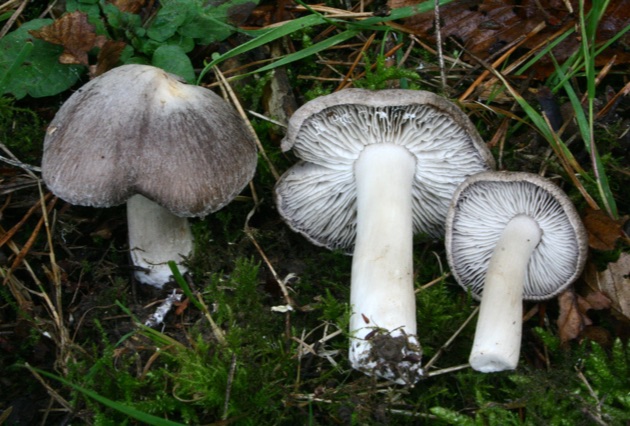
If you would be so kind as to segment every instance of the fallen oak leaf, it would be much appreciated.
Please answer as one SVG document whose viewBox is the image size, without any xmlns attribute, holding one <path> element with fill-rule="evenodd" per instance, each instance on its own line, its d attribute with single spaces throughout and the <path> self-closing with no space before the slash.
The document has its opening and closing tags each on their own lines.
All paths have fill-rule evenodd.
<svg viewBox="0 0 630 426">
<path fill-rule="evenodd" d="M 579 0 L 461 0 L 440 6 L 441 35 L 443 40 L 453 38 L 460 41 L 468 51 L 478 58 L 487 59 L 496 52 L 520 39 L 539 25 L 544 24 L 546 29 L 523 41 L 521 48 L 526 51 L 547 42 L 560 29 L 566 29 L 579 25 Z M 621 31 L 630 23 L 630 0 L 611 0 L 598 26 L 597 41 L 608 40 Z M 578 49 L 581 41 L 575 34 L 559 42 L 553 49 L 554 62 L 546 56 L 539 59 L 532 67 L 534 71 L 533 78 L 544 79 L 555 70 L 554 61 L 562 63 Z M 435 13 L 431 11 L 412 16 L 404 21 L 403 26 L 405 30 L 431 42 L 436 42 L 434 21 Z M 625 48 L 630 33 L 625 33 L 619 41 L 594 58 L 598 66 L 602 66 L 615 58 L 615 65 L 630 64 L 630 55 Z M 388 4 L 392 9 L 419 4 L 422 0 L 388 0 Z"/>
<path fill-rule="evenodd" d="M 590 288 L 606 295 L 611 301 L 611 306 L 613 310 L 627 319 L 630 319 L 630 254 L 622 252 L 617 261 L 609 263 L 607 267 L 604 271 L 598 271 L 594 265 L 587 265 L 585 272 L 585 281 Z"/>
<path fill-rule="evenodd" d="M 577 338 L 585 327 L 592 324 L 592 322 L 581 310 L 578 304 L 578 295 L 571 289 L 567 289 L 558 296 L 558 300 L 560 311 L 557 322 L 561 344 L 565 344 L 569 341 Z"/>
<path fill-rule="evenodd" d="M 141 11 L 142 8 L 146 6 L 147 0 L 111 0 L 110 3 L 117 7 L 120 11 L 135 14 Z"/>
<path fill-rule="evenodd" d="M 623 226 L 625 219 L 616 220 L 611 218 L 603 211 L 587 208 L 586 214 L 583 218 L 583 222 L 587 231 L 589 246 L 594 249 L 607 251 L 615 249 L 617 241 L 621 238 Z"/>
<path fill-rule="evenodd" d="M 90 76 L 93 78 L 98 76 L 108 71 L 116 66 L 124 49 L 128 45 L 124 42 L 120 41 L 106 40 L 101 47 L 98 54 L 96 65 L 90 67 Z"/>
<path fill-rule="evenodd" d="M 583 331 L 593 324 L 592 320 L 588 317 L 587 312 L 590 310 L 596 310 L 609 309 L 612 305 L 612 300 L 600 291 L 592 291 L 584 296 L 578 295 L 571 287 L 558 296 L 558 300 L 560 311 L 557 322 L 559 330 L 559 336 L 562 344 L 579 337 L 584 337 Z"/>
<path fill-rule="evenodd" d="M 38 30 L 30 30 L 29 33 L 35 37 L 50 43 L 63 46 L 64 50 L 59 58 L 59 62 L 63 64 L 75 64 L 88 66 L 88 52 L 95 47 L 100 47 L 106 42 L 107 38 L 101 35 L 95 34 L 95 27 L 88 22 L 87 14 L 78 11 L 67 14 L 56 20 L 52 24 L 45 26 Z"/>
</svg>

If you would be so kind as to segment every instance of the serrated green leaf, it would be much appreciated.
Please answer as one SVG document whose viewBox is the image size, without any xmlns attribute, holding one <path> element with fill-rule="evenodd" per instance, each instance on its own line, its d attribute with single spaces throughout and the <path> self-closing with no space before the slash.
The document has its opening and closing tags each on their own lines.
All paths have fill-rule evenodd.
<svg viewBox="0 0 630 426">
<path fill-rule="evenodd" d="M 180 46 L 172 45 L 164 45 L 156 49 L 152 58 L 152 65 L 161 68 L 170 73 L 180 76 L 189 83 L 193 83 L 195 80 L 195 76 L 194 69 L 190 60 L 186 54 Z"/>
<path fill-rule="evenodd" d="M 190 1 L 174 0 L 163 2 L 162 7 L 158 12 L 155 19 L 151 24 L 147 31 L 147 36 L 155 41 L 162 42 L 175 35 L 179 28 L 193 16 L 201 11 L 199 6 L 196 2 Z"/>
<path fill-rule="evenodd" d="M 16 30 L 8 34 L 0 40 L 0 75 L 5 76 L 6 80 L 0 88 L 1 94 L 10 93 L 18 99 L 23 98 L 28 95 L 36 98 L 55 95 L 64 91 L 77 82 L 85 67 L 76 65 L 68 65 L 60 64 L 58 59 L 63 50 L 62 47 L 37 39 L 30 35 L 28 31 L 38 29 L 53 22 L 49 19 L 37 19 L 25 23 Z M 34 47 L 19 65 L 14 65 L 19 58 L 23 48 L 29 41 Z"/>
<path fill-rule="evenodd" d="M 216 17 L 206 11 L 195 15 L 194 18 L 187 22 L 178 29 L 179 34 L 197 39 L 199 44 L 210 44 L 210 43 L 224 40 L 235 32 L 236 28 Z"/>
</svg>

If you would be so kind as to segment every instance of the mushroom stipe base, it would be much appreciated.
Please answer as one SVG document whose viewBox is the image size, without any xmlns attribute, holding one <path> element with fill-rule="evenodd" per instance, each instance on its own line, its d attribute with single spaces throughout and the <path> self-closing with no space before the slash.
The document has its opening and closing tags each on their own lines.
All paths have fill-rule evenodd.
<svg viewBox="0 0 630 426">
<path fill-rule="evenodd" d="M 376 375 L 402 385 L 413 385 L 423 377 L 424 371 L 421 366 L 422 350 L 416 335 L 407 335 L 403 329 L 391 331 L 377 329 L 362 340 L 356 339 L 351 339 L 350 354 L 352 367 L 369 375 Z"/>
</svg>

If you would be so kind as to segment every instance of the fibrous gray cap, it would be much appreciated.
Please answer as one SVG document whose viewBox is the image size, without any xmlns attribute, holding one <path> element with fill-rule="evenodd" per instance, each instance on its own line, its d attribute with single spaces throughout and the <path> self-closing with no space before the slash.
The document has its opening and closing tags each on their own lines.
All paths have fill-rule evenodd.
<svg viewBox="0 0 630 426">
<path fill-rule="evenodd" d="M 53 193 L 72 204 L 105 207 L 121 204 L 134 194 L 141 194 L 180 216 L 202 216 L 219 209 L 232 200 L 254 176 L 257 159 L 255 143 L 242 118 L 223 100 L 208 89 L 187 84 L 158 68 L 144 65 L 126 65 L 114 69 L 85 84 L 64 103 L 49 126 L 45 140 L 42 164 L 43 179 Z"/>
<path fill-rule="evenodd" d="M 290 120 L 287 134 L 281 145 L 284 151 L 291 149 L 302 161 L 287 171 L 276 184 L 276 198 L 278 210 L 292 229 L 303 234 L 315 244 L 334 249 L 338 248 L 350 251 L 354 243 L 356 223 L 356 190 L 354 178 L 354 163 L 367 145 L 386 143 L 404 146 L 416 158 L 416 171 L 413 186 L 413 213 L 414 231 L 439 238 L 443 235 L 443 224 L 451 197 L 457 186 L 469 175 L 491 169 L 494 163 L 490 153 L 467 116 L 456 106 L 438 95 L 426 91 L 398 90 L 371 91 L 360 89 L 347 89 L 311 101 L 299 108 Z"/>
<path fill-rule="evenodd" d="M 532 254 L 527 268 L 523 298 L 527 300 L 543 300 L 555 296 L 573 282 L 582 271 L 587 255 L 587 235 L 579 216 L 571 202 L 562 190 L 549 181 L 537 175 L 523 172 L 488 172 L 469 177 L 457 190 L 447 216 L 446 227 L 446 245 L 448 261 L 454 276 L 463 287 L 470 290 L 475 298 L 481 298 L 487 268 L 495 246 L 508 222 L 515 216 L 524 214 L 535 220 L 542 231 L 541 240 Z"/>
</svg>

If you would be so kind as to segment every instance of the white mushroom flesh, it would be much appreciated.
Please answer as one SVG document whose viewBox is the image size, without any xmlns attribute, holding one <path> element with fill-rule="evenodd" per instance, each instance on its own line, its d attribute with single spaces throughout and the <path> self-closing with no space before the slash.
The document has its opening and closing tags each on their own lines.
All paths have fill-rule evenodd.
<svg viewBox="0 0 630 426">
<path fill-rule="evenodd" d="M 187 218 L 175 216 L 167 209 L 141 195 L 134 195 L 127 202 L 127 214 L 130 254 L 135 270 L 134 275 L 139 282 L 160 288 L 172 278 L 172 272 L 168 264 L 169 261 L 174 261 L 177 265 L 180 272 L 185 273 L 188 269 L 181 263 L 193 252 L 193 238 Z"/>
<path fill-rule="evenodd" d="M 402 384 L 415 383 L 422 373 L 419 362 L 422 354 L 416 335 L 416 319 L 412 259 L 412 184 L 416 163 L 415 158 L 403 147 L 389 143 L 366 146 L 355 164 L 355 176 L 357 188 L 357 235 L 353 257 L 351 287 L 351 299 L 352 313 L 350 321 L 351 338 L 349 356 L 352 366 L 356 369 L 370 373 L 376 372 L 380 376 Z"/>
<path fill-rule="evenodd" d="M 526 271 L 532 253 L 541 240 L 542 235 L 541 230 L 536 221 L 526 215 L 518 215 L 509 221 L 495 247 L 488 266 L 473 345 L 469 359 L 472 369 L 483 372 L 492 372 L 515 369 L 517 365 L 520 352 L 522 328 L 522 302 Z"/>
<path fill-rule="evenodd" d="M 469 177 L 456 191 L 446 220 L 446 246 L 448 259 L 453 275 L 462 286 L 471 291 L 473 297 L 481 300 L 480 312 L 470 359 L 471 366 L 476 370 L 484 372 L 502 371 L 516 368 L 520 352 L 522 329 L 522 300 L 548 300 L 563 290 L 575 280 L 582 270 L 586 256 L 586 233 L 575 209 L 566 195 L 548 180 L 529 173 L 505 172 L 485 172 Z"/>
<path fill-rule="evenodd" d="M 444 221 L 452 195 L 460 182 L 470 175 L 493 168 L 492 157 L 466 115 L 453 104 L 430 92 L 403 90 L 370 91 L 358 89 L 348 89 L 315 99 L 301 107 L 291 118 L 286 136 L 282 143 L 283 150 L 291 149 L 302 160 L 283 175 L 276 185 L 277 209 L 293 230 L 301 233 L 314 243 L 332 249 L 341 249 L 354 254 L 351 289 L 352 306 L 350 360 L 354 368 L 398 383 L 413 384 L 422 374 L 420 359 L 421 351 L 416 334 L 411 247 L 414 232 L 439 238 L 443 235 Z"/>
</svg>

